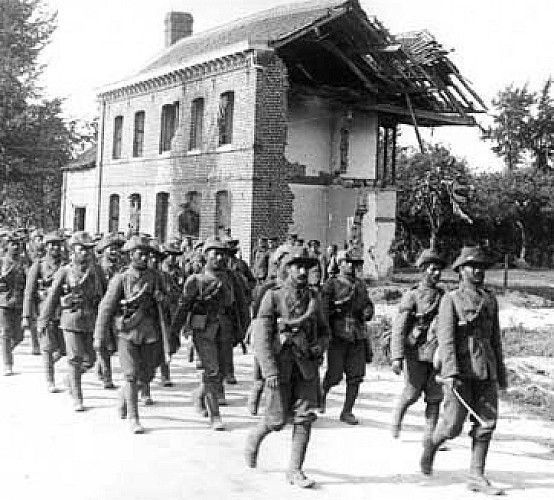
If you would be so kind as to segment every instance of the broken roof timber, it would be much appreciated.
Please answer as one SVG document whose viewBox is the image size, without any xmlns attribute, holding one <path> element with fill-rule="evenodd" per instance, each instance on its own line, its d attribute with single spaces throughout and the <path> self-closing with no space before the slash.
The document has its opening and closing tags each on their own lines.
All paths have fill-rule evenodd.
<svg viewBox="0 0 554 500">
<path fill-rule="evenodd" d="M 462 116 L 451 113 L 442 113 L 414 108 L 413 111 L 417 121 L 418 125 L 431 127 L 436 126 L 447 126 L 451 125 L 464 126 L 475 126 L 476 122 L 474 118 L 468 115 Z M 389 104 L 376 104 L 372 105 L 362 106 L 363 109 L 369 111 L 376 111 L 381 113 L 394 115 L 398 119 L 399 123 L 413 125 L 412 117 L 408 108 Z"/>
</svg>

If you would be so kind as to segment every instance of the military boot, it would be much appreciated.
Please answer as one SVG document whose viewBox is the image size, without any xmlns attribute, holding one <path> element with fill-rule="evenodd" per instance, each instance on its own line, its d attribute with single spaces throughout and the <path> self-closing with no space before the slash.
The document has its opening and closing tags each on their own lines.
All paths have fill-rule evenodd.
<svg viewBox="0 0 554 500">
<path fill-rule="evenodd" d="M 202 383 L 201 386 L 194 390 L 193 391 L 191 396 L 193 405 L 196 413 L 203 417 L 208 417 L 208 411 L 206 407 L 205 398 L 206 394 L 205 387 Z"/>
<path fill-rule="evenodd" d="M 272 430 L 264 423 L 259 423 L 250 433 L 248 436 L 245 449 L 245 457 L 246 463 L 249 468 L 255 468 L 257 465 L 257 459 L 259 451 L 260 446 L 262 441 Z"/>
<path fill-rule="evenodd" d="M 484 472 L 486 457 L 489 449 L 490 441 L 477 440 L 473 437 L 472 446 L 472 452 L 470 468 L 470 474 L 467 483 L 467 488 L 472 491 L 477 492 L 481 492 L 488 495 L 495 496 L 502 495 L 505 493 L 503 489 L 497 487 L 491 484 L 489 480 L 485 477 Z"/>
<path fill-rule="evenodd" d="M 346 392 L 345 401 L 340 416 L 340 420 L 350 425 L 356 425 L 359 423 L 358 419 L 354 416 L 352 412 L 353 406 L 355 402 L 359 392 L 359 383 L 348 383 L 346 387 Z"/>
<path fill-rule="evenodd" d="M 109 390 L 117 388 L 116 387 L 113 382 L 112 374 L 111 359 L 109 353 L 106 352 L 101 355 L 99 360 L 99 364 L 101 364 L 102 378 L 104 388 Z"/>
<path fill-rule="evenodd" d="M 82 372 L 81 367 L 70 363 L 69 374 L 70 388 L 70 393 L 72 397 L 73 404 L 73 408 L 75 412 L 80 412 L 84 411 L 82 390 L 81 381 Z"/>
<path fill-rule="evenodd" d="M 43 367 L 45 372 L 47 387 L 48 392 L 53 393 L 59 392 L 55 385 L 55 378 L 54 363 L 52 357 L 52 353 L 48 352 L 42 352 Z"/>
<path fill-rule="evenodd" d="M 37 331 L 36 327 L 34 328 L 30 328 L 31 344 L 32 348 L 31 351 L 32 355 L 38 356 L 41 355 L 40 345 L 39 343 Z"/>
<path fill-rule="evenodd" d="M 423 475 L 431 475 L 432 473 L 434 458 L 438 449 L 446 439 L 444 438 L 437 438 L 434 434 L 424 441 L 423 446 L 423 451 L 422 455 L 420 459 L 420 469 Z"/>
<path fill-rule="evenodd" d="M 438 421 L 440 408 L 440 403 L 427 403 L 425 410 L 425 423 L 423 441 L 430 439 L 433 433 Z"/>
<path fill-rule="evenodd" d="M 323 387 L 321 393 L 319 405 L 319 412 L 323 415 L 326 411 L 326 406 L 327 398 L 330 388 Z"/>
<path fill-rule="evenodd" d="M 391 433 L 393 438 L 396 439 L 399 437 L 401 430 L 402 426 L 402 422 L 405 414 L 410 405 L 410 403 L 402 396 L 394 410 L 393 415 L 393 419 L 391 427 Z"/>
<path fill-rule="evenodd" d="M 164 387 L 172 387 L 173 383 L 170 379 L 170 369 L 169 364 L 165 363 L 162 363 L 160 367 L 160 371 L 161 375 L 160 385 Z"/>
<path fill-rule="evenodd" d="M 9 376 L 13 375 L 13 363 L 12 346 L 12 342 L 10 338 L 2 335 L 2 350 L 4 369 L 4 376 Z"/>
<path fill-rule="evenodd" d="M 263 392 L 264 384 L 263 380 L 256 380 L 254 383 L 248 398 L 247 407 L 250 414 L 254 416 L 258 414 L 259 406 Z"/>
<path fill-rule="evenodd" d="M 294 424 L 293 429 L 292 443 L 290 464 L 286 476 L 287 481 L 291 484 L 304 488 L 310 488 L 315 485 L 315 481 L 307 477 L 302 470 L 306 452 L 311 432 L 311 422 L 305 422 L 301 424 Z"/>
<path fill-rule="evenodd" d="M 218 405 L 221 406 L 228 406 L 228 402 L 225 395 L 225 390 L 224 385 L 222 380 L 218 385 L 217 395 Z"/>
<path fill-rule="evenodd" d="M 121 388 L 119 392 L 117 409 L 119 417 L 123 420 L 127 418 L 127 401 L 129 397 L 128 395 L 129 391 L 128 389 L 130 382 L 125 382 Z"/>
<path fill-rule="evenodd" d="M 127 382 L 127 406 L 129 410 L 130 429 L 133 434 L 140 434 L 144 433 L 144 429 L 140 423 L 139 419 L 138 402 L 138 388 L 135 382 Z"/>
<path fill-rule="evenodd" d="M 205 401 L 208 412 L 210 419 L 210 425 L 213 430 L 220 431 L 226 429 L 222 421 L 220 416 L 218 400 L 216 391 L 208 389 L 205 396 Z"/>
<path fill-rule="evenodd" d="M 145 406 L 151 406 L 155 403 L 154 402 L 151 396 L 150 389 L 150 384 L 144 381 L 141 385 L 141 394 L 142 402 L 143 402 Z"/>
</svg>

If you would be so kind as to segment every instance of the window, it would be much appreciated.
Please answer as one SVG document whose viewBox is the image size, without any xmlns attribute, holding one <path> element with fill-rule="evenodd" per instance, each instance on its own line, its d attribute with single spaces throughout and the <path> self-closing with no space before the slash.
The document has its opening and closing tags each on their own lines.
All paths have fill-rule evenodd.
<svg viewBox="0 0 554 500">
<path fill-rule="evenodd" d="M 340 153 L 340 159 L 339 170 L 340 174 L 346 174 L 348 169 L 348 164 L 349 142 L 349 129 L 343 126 L 340 130 L 340 147 L 339 145 Z"/>
<path fill-rule="evenodd" d="M 170 151 L 171 147 L 171 143 L 175 132 L 178 126 L 179 114 L 179 101 L 162 106 L 161 123 L 160 146 L 160 154 L 167 151 Z"/>
<path fill-rule="evenodd" d="M 74 212 L 73 231 L 83 231 L 85 230 L 86 208 L 84 207 L 75 207 Z"/>
<path fill-rule="evenodd" d="M 134 126 L 133 145 L 133 157 L 142 157 L 143 155 L 144 136 L 145 116 L 145 111 L 140 111 L 135 114 Z"/>
<path fill-rule="evenodd" d="M 226 229 L 231 227 L 231 211 L 229 195 L 228 191 L 218 191 L 216 194 L 216 201 L 215 234 L 220 234 Z"/>
<path fill-rule="evenodd" d="M 194 191 L 189 191 L 186 195 L 185 203 L 181 205 L 182 209 L 178 216 L 178 222 L 179 232 L 182 237 L 186 235 L 197 237 L 199 237 L 200 231 L 200 217 L 201 197 L 201 193 Z"/>
<path fill-rule="evenodd" d="M 119 231 L 119 209 L 120 197 L 116 194 L 112 194 L 109 198 L 109 205 L 108 228 L 108 232 L 113 233 Z"/>
<path fill-rule="evenodd" d="M 113 159 L 117 159 L 121 158 L 122 150 L 122 145 L 123 123 L 123 116 L 117 116 L 114 121 L 113 147 Z"/>
<path fill-rule="evenodd" d="M 190 139 L 189 146 L 189 150 L 200 149 L 202 142 L 203 121 L 204 105 L 204 98 L 198 98 L 193 100 L 191 108 Z"/>
<path fill-rule="evenodd" d="M 397 124 L 390 119 L 381 117 L 379 125 L 379 130 L 377 150 L 377 158 L 376 179 L 381 186 L 392 185 L 396 184 L 396 150 L 397 128 Z"/>
<path fill-rule="evenodd" d="M 155 230 L 155 236 L 161 243 L 165 243 L 167 238 L 167 230 L 169 198 L 169 194 L 165 192 L 161 192 L 156 194 Z"/>
<path fill-rule="evenodd" d="M 218 116 L 219 145 L 232 144 L 232 139 L 233 112 L 234 104 L 234 92 L 224 92 L 220 97 Z"/>
<path fill-rule="evenodd" d="M 129 198 L 130 203 L 129 222 L 129 230 L 130 234 L 138 234 L 140 231 L 141 200 L 140 194 L 134 193 Z"/>
</svg>

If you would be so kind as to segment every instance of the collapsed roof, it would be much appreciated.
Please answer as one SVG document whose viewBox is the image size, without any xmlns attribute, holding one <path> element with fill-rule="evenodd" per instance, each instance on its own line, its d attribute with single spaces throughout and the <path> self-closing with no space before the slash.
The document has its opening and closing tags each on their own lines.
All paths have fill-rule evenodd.
<svg viewBox="0 0 554 500">
<path fill-rule="evenodd" d="M 448 57 L 448 53 L 428 31 L 413 32 L 394 36 L 374 17 L 368 17 L 357 0 L 320 0 L 304 3 L 287 5 L 264 11 L 180 40 L 157 56 L 133 79 L 118 83 L 117 88 L 130 85 L 198 63 L 209 53 L 223 53 L 246 41 L 251 48 L 264 46 L 274 49 L 287 65 L 291 93 L 317 95 L 354 108 L 373 110 L 392 115 L 401 123 L 413 123 L 416 116 L 418 125 L 472 125 L 476 123 L 470 114 L 486 111 L 486 106 Z"/>
</svg>

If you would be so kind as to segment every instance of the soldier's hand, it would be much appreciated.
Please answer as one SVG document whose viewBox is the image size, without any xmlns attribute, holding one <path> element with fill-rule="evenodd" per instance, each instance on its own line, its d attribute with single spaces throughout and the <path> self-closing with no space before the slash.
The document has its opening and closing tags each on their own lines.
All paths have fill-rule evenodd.
<svg viewBox="0 0 554 500">
<path fill-rule="evenodd" d="M 403 368 L 401 359 L 396 359 L 392 361 L 391 366 L 392 370 L 394 374 L 399 375 L 402 373 Z"/>
<path fill-rule="evenodd" d="M 271 389 L 277 389 L 279 386 L 279 381 L 278 376 L 274 375 L 276 376 L 271 376 L 267 377 L 266 382 L 267 387 Z"/>
<path fill-rule="evenodd" d="M 451 376 L 453 377 L 448 377 L 443 379 L 443 382 L 447 389 L 451 391 L 456 388 L 458 388 L 462 385 L 462 381 L 457 377 L 455 376 Z"/>
</svg>

